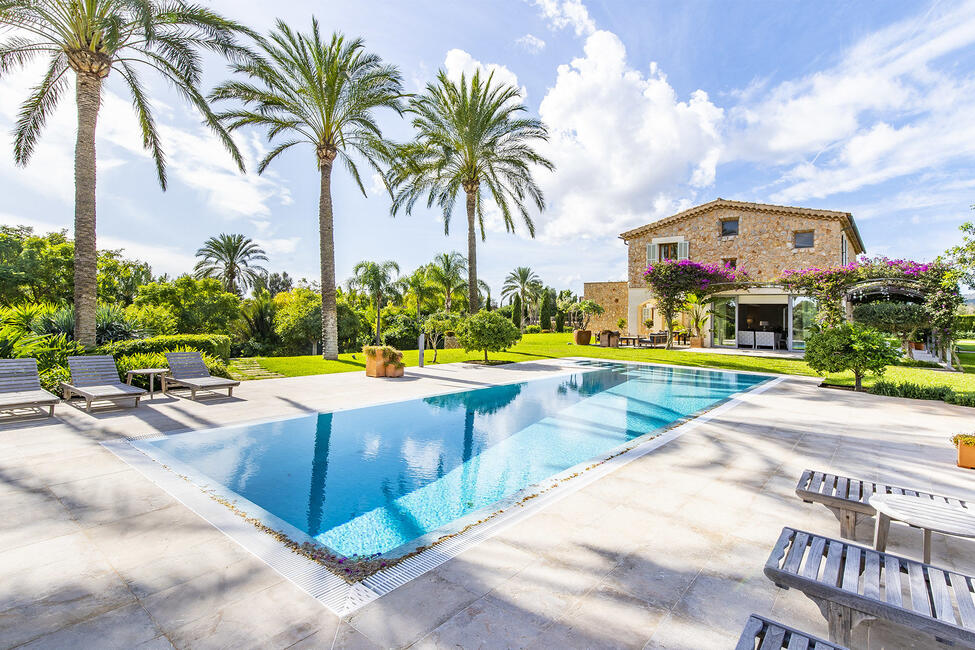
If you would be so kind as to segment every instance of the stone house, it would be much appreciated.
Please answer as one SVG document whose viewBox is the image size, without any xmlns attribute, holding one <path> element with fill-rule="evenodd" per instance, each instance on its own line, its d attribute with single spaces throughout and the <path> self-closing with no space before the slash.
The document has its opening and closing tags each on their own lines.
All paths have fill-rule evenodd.
<svg viewBox="0 0 975 650">
<path fill-rule="evenodd" d="M 706 339 L 709 345 L 734 347 L 750 340 L 748 332 L 772 332 L 757 337 L 781 349 L 801 349 L 817 309 L 809 297 L 791 295 L 773 282 L 787 269 L 841 266 L 853 261 L 866 250 L 852 215 L 844 212 L 725 200 L 720 198 L 620 234 L 628 248 L 627 281 L 585 283 L 584 296 L 597 302 L 607 311 L 592 321 L 591 330 L 618 329 L 617 321 L 626 318 L 628 332 L 634 334 L 664 330 L 665 326 L 641 274 L 651 262 L 667 259 L 686 259 L 734 266 L 745 269 L 755 284 L 746 290 L 716 296 L 710 305 L 711 315 Z"/>
</svg>

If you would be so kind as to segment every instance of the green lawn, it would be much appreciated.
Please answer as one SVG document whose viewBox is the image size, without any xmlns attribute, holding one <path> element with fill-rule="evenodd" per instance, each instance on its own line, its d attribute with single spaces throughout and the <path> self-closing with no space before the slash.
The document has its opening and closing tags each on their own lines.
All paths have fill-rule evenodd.
<svg viewBox="0 0 975 650">
<path fill-rule="evenodd" d="M 571 334 L 526 334 L 522 340 L 508 352 L 490 354 L 491 359 L 518 361 L 576 356 L 616 360 L 646 361 L 685 366 L 706 367 L 746 371 L 813 376 L 814 372 L 800 359 L 769 358 L 650 349 L 634 350 L 571 345 Z M 263 367 L 286 376 L 298 376 L 364 370 L 364 356 L 360 353 L 340 355 L 339 361 L 326 361 L 316 356 L 282 357 L 263 357 L 256 359 Z M 884 378 L 894 382 L 909 381 L 923 385 L 948 385 L 957 392 L 975 394 L 975 374 L 963 374 L 900 366 L 890 366 Z M 477 353 L 466 353 L 461 350 L 441 350 L 438 355 L 438 363 L 449 363 L 480 358 Z M 853 385 L 853 376 L 849 373 L 829 375 L 827 382 L 839 385 Z M 417 366 L 419 352 L 406 350 L 403 359 L 407 366 Z M 975 373 L 975 341 L 967 341 L 974 353 L 965 356 L 972 360 L 970 372 Z M 430 366 L 433 356 L 432 351 L 426 351 L 425 362 Z M 872 376 L 865 379 L 865 385 L 869 387 L 875 380 Z"/>
<path fill-rule="evenodd" d="M 961 340 L 958 344 L 959 357 L 965 373 L 968 374 L 975 374 L 975 340 Z"/>
</svg>

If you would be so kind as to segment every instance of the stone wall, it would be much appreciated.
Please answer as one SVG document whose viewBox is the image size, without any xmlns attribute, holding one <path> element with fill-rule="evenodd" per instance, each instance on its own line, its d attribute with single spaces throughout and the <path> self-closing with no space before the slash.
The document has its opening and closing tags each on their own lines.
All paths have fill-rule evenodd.
<svg viewBox="0 0 975 650">
<path fill-rule="evenodd" d="M 627 318 L 627 281 L 617 282 L 589 282 L 584 284 L 584 299 L 592 300 L 604 308 L 604 314 L 593 317 L 589 325 L 589 329 L 596 332 L 606 329 L 613 330 L 618 330 L 617 321 L 621 318 Z"/>
<path fill-rule="evenodd" d="M 696 261 L 721 264 L 723 260 L 735 258 L 739 267 L 745 269 L 753 281 L 764 282 L 774 281 L 786 269 L 833 266 L 841 265 L 841 241 L 845 236 L 842 221 L 838 218 L 812 216 L 724 207 L 717 207 L 710 211 L 651 228 L 628 240 L 628 275 L 631 287 L 646 287 L 642 275 L 647 265 L 647 245 L 655 238 L 683 236 L 689 243 L 689 258 Z M 809 230 L 814 231 L 814 247 L 798 249 L 793 246 L 794 232 Z M 729 218 L 739 218 L 739 231 L 736 236 L 722 237 L 720 221 Z M 849 241 L 848 261 L 854 261 L 856 254 L 855 245 Z"/>
</svg>

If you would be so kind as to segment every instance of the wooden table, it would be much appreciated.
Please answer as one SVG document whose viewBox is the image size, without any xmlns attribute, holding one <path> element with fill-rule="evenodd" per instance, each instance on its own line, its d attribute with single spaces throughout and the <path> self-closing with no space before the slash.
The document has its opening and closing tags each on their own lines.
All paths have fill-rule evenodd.
<svg viewBox="0 0 975 650">
<path fill-rule="evenodd" d="M 635 347 L 639 341 L 639 336 L 632 336 L 626 335 L 628 336 L 620 336 L 619 339 L 620 345 L 631 345 Z"/>
<path fill-rule="evenodd" d="M 896 520 L 923 529 L 923 563 L 930 564 L 931 559 L 931 532 L 961 537 L 975 538 L 975 513 L 968 509 L 937 502 L 925 497 L 894 494 L 875 494 L 869 498 L 869 504 L 876 509 L 875 548 L 880 551 L 885 551 L 891 520 Z"/>
<path fill-rule="evenodd" d="M 126 383 L 130 385 L 132 384 L 132 378 L 136 375 L 149 377 L 149 390 L 150 398 L 154 398 L 154 383 L 156 375 L 161 377 L 169 372 L 169 368 L 149 368 L 145 369 L 137 369 L 129 370 L 126 375 Z"/>
</svg>

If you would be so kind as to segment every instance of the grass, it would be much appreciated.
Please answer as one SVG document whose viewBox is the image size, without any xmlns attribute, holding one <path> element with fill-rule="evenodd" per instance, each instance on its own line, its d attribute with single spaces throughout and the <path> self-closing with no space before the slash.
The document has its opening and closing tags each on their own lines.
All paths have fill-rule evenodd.
<svg viewBox="0 0 975 650">
<path fill-rule="evenodd" d="M 802 359 L 774 358 L 688 352 L 679 350 L 610 348 L 571 345 L 571 334 L 526 334 L 520 342 L 509 351 L 489 354 L 491 360 L 526 361 L 573 356 L 612 360 L 645 361 L 684 366 L 715 368 L 755 372 L 811 376 L 816 375 Z M 896 382 L 911 382 L 924 386 L 950 386 L 956 393 L 975 394 L 975 341 L 964 341 L 958 348 L 970 350 L 970 354 L 962 354 L 963 362 L 967 361 L 966 374 L 903 366 L 889 366 L 883 379 Z M 326 361 L 316 356 L 280 357 L 262 357 L 257 359 L 261 366 L 286 376 L 299 376 L 364 370 L 365 361 L 361 353 L 341 354 L 339 361 Z M 438 354 L 438 364 L 481 359 L 480 353 L 466 353 L 462 350 L 441 350 Z M 829 374 L 826 383 L 843 386 L 853 386 L 852 373 Z M 418 350 L 406 350 L 402 361 L 409 367 L 418 365 Z M 431 365 L 433 357 L 433 351 L 426 351 L 425 364 Z M 868 375 L 863 384 L 869 388 L 877 379 Z"/>
<path fill-rule="evenodd" d="M 965 374 L 975 374 L 975 340 L 960 340 L 957 346 L 961 363 Z"/>
</svg>

